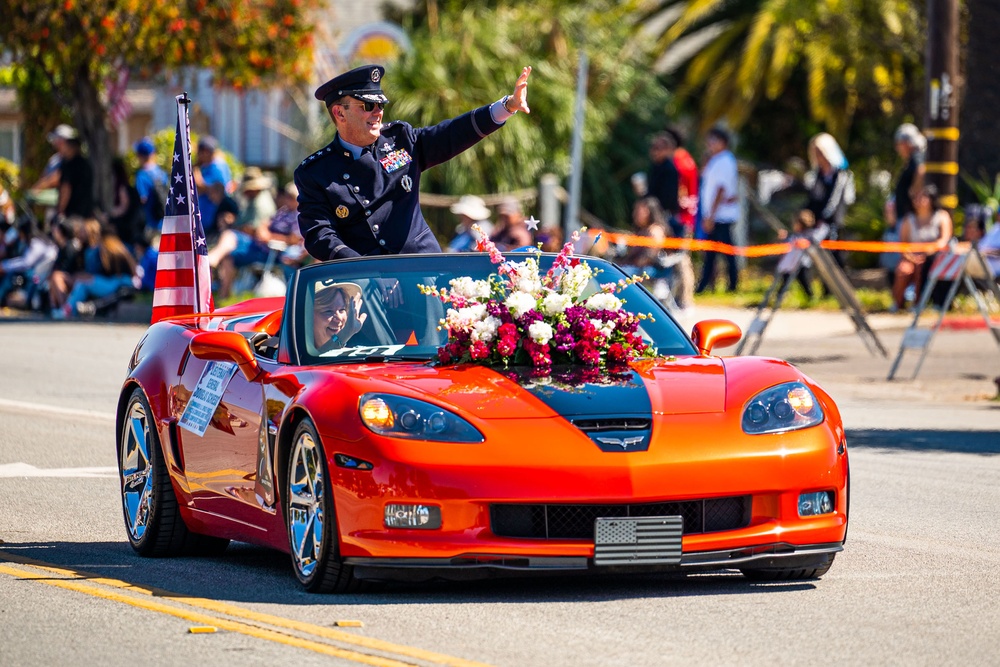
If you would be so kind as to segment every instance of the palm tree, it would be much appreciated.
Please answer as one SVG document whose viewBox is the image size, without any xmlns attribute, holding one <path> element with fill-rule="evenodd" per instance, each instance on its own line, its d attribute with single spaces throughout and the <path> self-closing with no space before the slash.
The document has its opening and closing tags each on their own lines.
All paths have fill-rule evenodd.
<svg viewBox="0 0 1000 667">
<path fill-rule="evenodd" d="M 798 70 L 804 73 L 810 118 L 842 140 L 846 138 L 855 114 L 863 107 L 886 115 L 897 115 L 920 63 L 923 41 L 919 9 L 908 0 L 660 0 L 648 17 L 674 12 L 678 17 L 666 26 L 658 40 L 659 54 L 666 54 L 685 39 L 705 39 L 701 48 L 682 61 L 679 70 L 682 83 L 679 94 L 698 97 L 703 127 L 724 119 L 735 129 L 743 125 L 763 100 L 775 100 L 785 94 L 790 79 Z"/>
</svg>

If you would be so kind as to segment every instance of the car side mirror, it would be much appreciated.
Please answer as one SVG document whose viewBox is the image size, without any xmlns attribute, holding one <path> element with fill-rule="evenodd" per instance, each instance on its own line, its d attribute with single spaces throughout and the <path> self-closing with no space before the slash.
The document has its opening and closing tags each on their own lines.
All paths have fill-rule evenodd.
<svg viewBox="0 0 1000 667">
<path fill-rule="evenodd" d="M 693 342 L 702 356 L 709 356 L 715 347 L 727 347 L 738 343 L 742 336 L 741 328 L 731 321 L 718 319 L 702 320 L 695 324 L 691 336 Z"/>
<path fill-rule="evenodd" d="M 241 334 L 230 331 L 209 331 L 196 334 L 188 345 L 193 356 L 200 359 L 212 361 L 226 361 L 236 363 L 246 378 L 252 382 L 259 379 L 264 372 L 257 361 L 256 356 L 247 339 Z"/>
</svg>

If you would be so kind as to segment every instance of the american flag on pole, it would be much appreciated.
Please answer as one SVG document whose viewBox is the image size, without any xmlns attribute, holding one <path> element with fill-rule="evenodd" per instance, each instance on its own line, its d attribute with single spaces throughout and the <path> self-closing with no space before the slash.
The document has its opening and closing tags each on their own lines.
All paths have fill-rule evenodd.
<svg viewBox="0 0 1000 667">
<path fill-rule="evenodd" d="M 165 215 L 162 227 L 153 298 L 152 324 L 164 318 L 176 315 L 211 312 L 214 308 L 211 289 L 211 277 L 207 254 L 207 245 L 194 184 L 190 148 L 190 133 L 188 111 L 190 100 L 185 94 L 176 97 L 178 116 L 170 179 L 170 189 L 165 203 Z"/>
</svg>

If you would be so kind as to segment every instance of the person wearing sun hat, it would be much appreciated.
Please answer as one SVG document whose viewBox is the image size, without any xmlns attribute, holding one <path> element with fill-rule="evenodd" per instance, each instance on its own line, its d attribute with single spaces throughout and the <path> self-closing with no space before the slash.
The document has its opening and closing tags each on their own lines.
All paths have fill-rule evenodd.
<svg viewBox="0 0 1000 667">
<path fill-rule="evenodd" d="M 361 312 L 363 301 L 361 287 L 353 282 L 342 282 L 317 281 L 314 286 L 314 300 L 312 312 L 312 324 L 313 344 L 318 353 L 345 347 L 351 338 L 360 331 L 367 318 L 367 314 Z"/>
<path fill-rule="evenodd" d="M 321 261 L 365 255 L 436 252 L 442 251 L 419 208 L 419 186 L 422 172 L 463 152 L 499 128 L 518 111 L 530 112 L 527 102 L 527 82 L 532 68 L 523 67 L 512 94 L 432 127 L 416 128 L 403 121 L 382 122 L 384 107 L 389 101 L 382 88 L 385 69 L 379 65 L 365 65 L 342 74 L 319 86 L 314 96 L 323 102 L 338 132 L 333 142 L 304 159 L 295 171 L 294 179 L 299 191 L 299 226 L 309 253 Z"/>
<path fill-rule="evenodd" d="M 491 231 L 492 227 L 488 221 L 490 216 L 490 211 L 480 197 L 473 195 L 463 195 L 460 199 L 450 206 L 450 211 L 459 217 L 459 223 L 456 229 L 456 235 L 450 242 L 447 248 L 447 252 L 466 252 L 474 250 L 479 239 L 476 232 L 472 229 L 473 225 L 478 225 L 484 234 L 488 236 Z"/>
</svg>

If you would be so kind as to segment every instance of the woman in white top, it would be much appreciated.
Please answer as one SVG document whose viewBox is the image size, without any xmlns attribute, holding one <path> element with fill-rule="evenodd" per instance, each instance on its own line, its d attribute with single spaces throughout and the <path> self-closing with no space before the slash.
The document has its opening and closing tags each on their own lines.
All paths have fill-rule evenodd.
<svg viewBox="0 0 1000 667">
<path fill-rule="evenodd" d="M 908 215 L 902 221 L 900 231 L 900 243 L 935 243 L 938 251 L 946 247 L 953 234 L 953 224 L 949 213 L 940 206 L 937 189 L 932 183 L 924 186 L 914 202 L 915 212 Z M 931 265 L 935 254 L 903 252 L 896 270 L 893 290 L 894 308 L 899 309 L 905 308 L 905 292 L 909 285 L 914 284 L 918 300 L 927 270 Z"/>
</svg>

